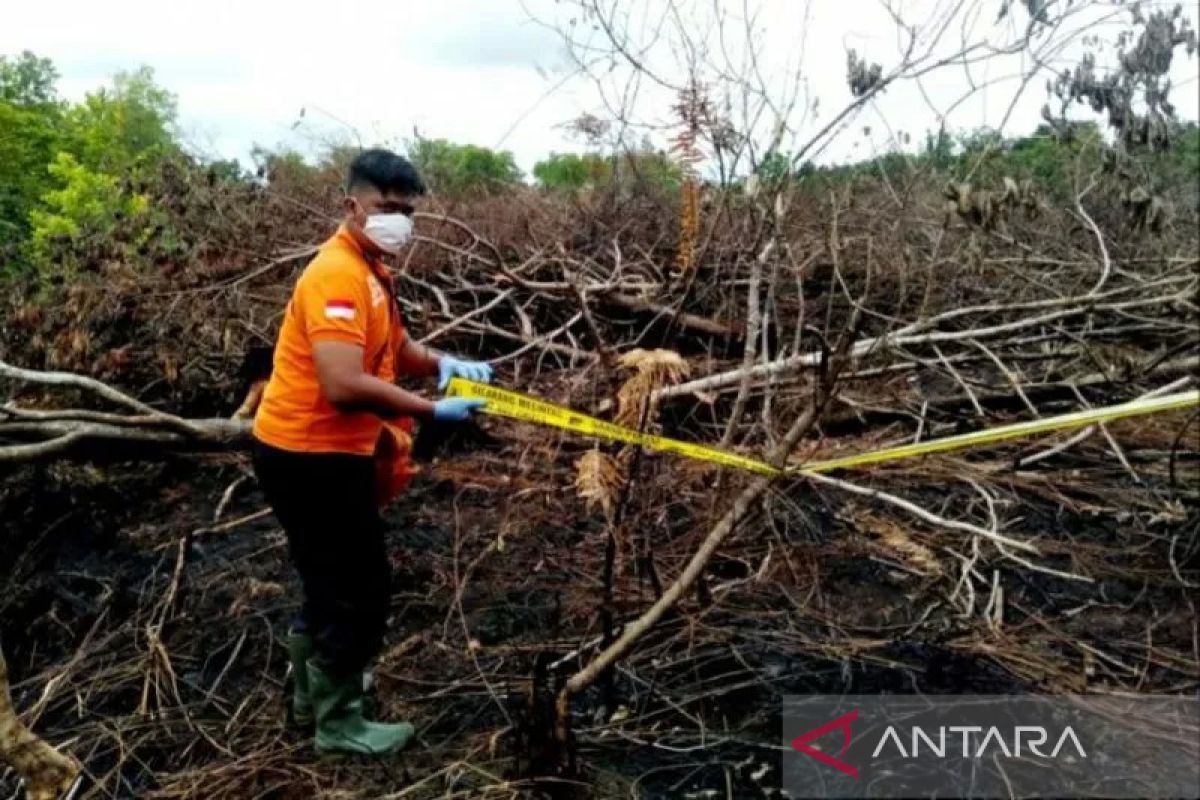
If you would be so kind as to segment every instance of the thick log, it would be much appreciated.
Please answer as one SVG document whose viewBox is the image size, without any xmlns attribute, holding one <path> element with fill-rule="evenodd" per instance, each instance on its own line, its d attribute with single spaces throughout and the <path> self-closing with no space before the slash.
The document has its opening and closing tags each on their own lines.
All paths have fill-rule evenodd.
<svg viewBox="0 0 1200 800">
<path fill-rule="evenodd" d="M 244 448 L 250 444 L 251 421 L 244 419 L 186 419 L 191 431 L 187 434 L 168 429 L 157 423 L 121 424 L 74 419 L 29 419 L 0 423 L 0 442 L 11 442 L 0 445 L 0 463 L 14 463 L 66 457 L 96 457 L 115 458 L 141 456 L 156 452 L 160 453 Z"/>
</svg>

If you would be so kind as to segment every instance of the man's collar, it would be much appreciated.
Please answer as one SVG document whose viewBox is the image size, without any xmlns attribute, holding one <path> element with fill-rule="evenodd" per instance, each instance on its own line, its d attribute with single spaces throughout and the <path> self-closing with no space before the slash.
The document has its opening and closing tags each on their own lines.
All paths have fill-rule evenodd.
<svg viewBox="0 0 1200 800">
<path fill-rule="evenodd" d="M 380 258 L 367 255 L 360 244 L 349 230 L 344 221 L 339 227 L 334 237 L 338 242 L 349 248 L 362 259 L 372 273 L 378 278 L 391 281 L 391 277 Z"/>
<path fill-rule="evenodd" d="M 370 260 L 357 240 L 349 230 L 344 221 L 339 227 L 334 238 L 354 251 L 360 257 L 369 262 Z"/>
</svg>

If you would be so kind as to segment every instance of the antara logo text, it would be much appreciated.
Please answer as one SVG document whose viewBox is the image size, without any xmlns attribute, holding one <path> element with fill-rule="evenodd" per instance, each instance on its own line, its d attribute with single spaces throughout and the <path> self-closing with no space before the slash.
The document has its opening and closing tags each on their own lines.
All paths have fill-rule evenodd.
<svg viewBox="0 0 1200 800">
<path fill-rule="evenodd" d="M 913 726 L 907 729 L 890 724 L 880 736 L 872 751 L 871 759 L 887 756 L 911 759 L 923 756 L 942 758 L 976 759 L 999 756 L 1017 758 L 1029 755 L 1052 759 L 1067 751 L 1065 755 L 1087 758 L 1087 754 L 1071 726 L 1067 726 L 1055 736 L 1043 726 L 988 726 L 956 725 L 932 727 Z M 852 741 L 851 724 L 860 717 L 857 708 L 794 738 L 791 743 L 793 749 L 852 777 L 858 778 L 859 768 L 815 747 L 812 742 L 835 730 L 843 733 L 839 755 L 844 757 Z"/>
</svg>

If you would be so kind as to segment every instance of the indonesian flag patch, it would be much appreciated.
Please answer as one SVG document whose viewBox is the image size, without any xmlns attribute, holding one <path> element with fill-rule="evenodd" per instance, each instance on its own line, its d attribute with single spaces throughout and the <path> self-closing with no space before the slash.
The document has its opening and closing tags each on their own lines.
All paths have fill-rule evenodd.
<svg viewBox="0 0 1200 800">
<path fill-rule="evenodd" d="M 325 318 L 331 319 L 354 320 L 356 313 L 353 301 L 340 299 L 331 299 L 326 302 L 325 307 Z"/>
</svg>

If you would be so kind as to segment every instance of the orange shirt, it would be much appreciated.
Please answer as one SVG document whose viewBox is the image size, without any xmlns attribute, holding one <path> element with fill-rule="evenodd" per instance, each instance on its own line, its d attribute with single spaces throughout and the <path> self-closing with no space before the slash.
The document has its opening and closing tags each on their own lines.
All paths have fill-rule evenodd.
<svg viewBox="0 0 1200 800">
<path fill-rule="evenodd" d="M 318 383 L 312 346 L 319 341 L 341 341 L 363 346 L 363 370 L 390 383 L 396 379 L 396 356 L 406 334 L 399 313 L 380 280 L 389 280 L 381 267 L 372 265 L 344 226 L 324 245 L 299 278 L 287 308 L 275 350 L 272 372 L 254 421 L 253 435 L 265 444 L 285 450 L 304 452 L 331 452 L 373 455 L 384 423 L 372 412 L 341 412 L 326 400 Z"/>
</svg>

